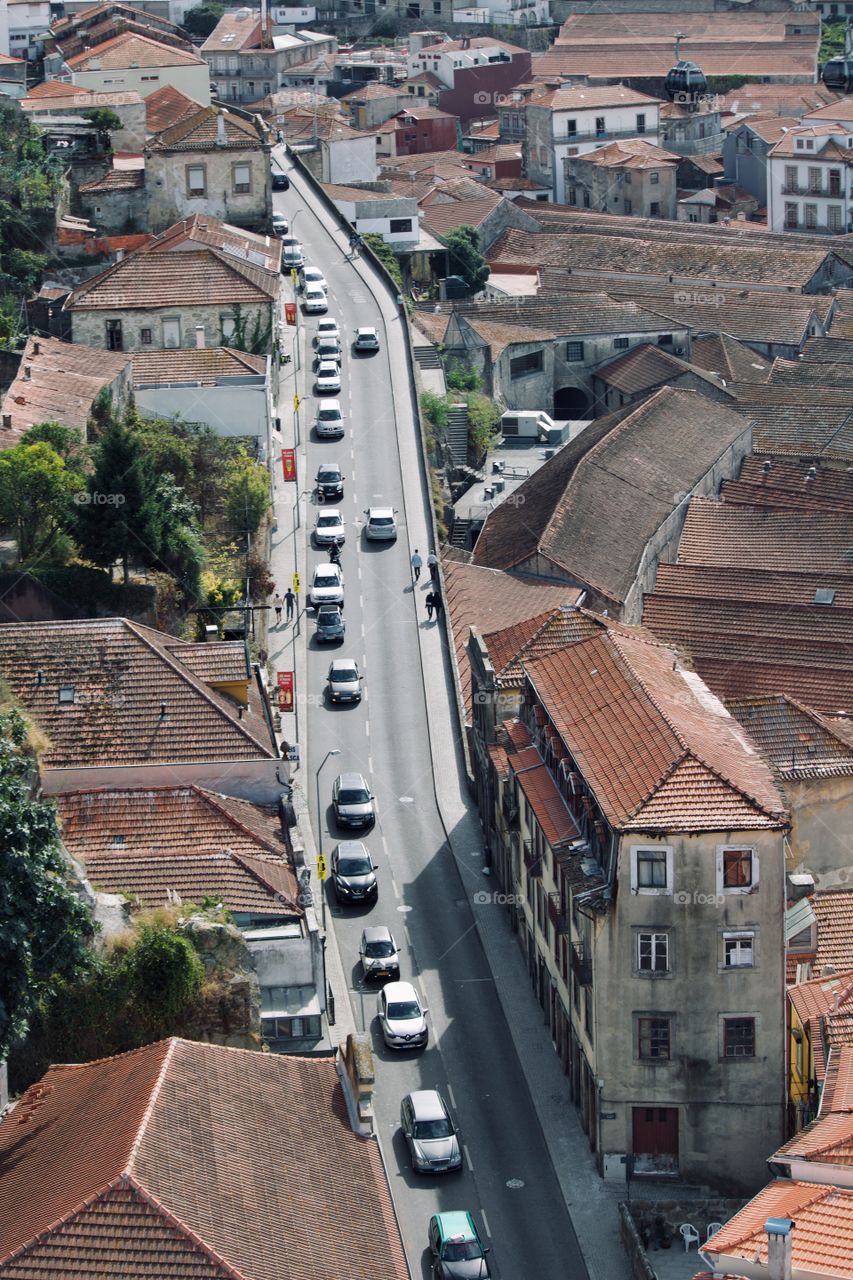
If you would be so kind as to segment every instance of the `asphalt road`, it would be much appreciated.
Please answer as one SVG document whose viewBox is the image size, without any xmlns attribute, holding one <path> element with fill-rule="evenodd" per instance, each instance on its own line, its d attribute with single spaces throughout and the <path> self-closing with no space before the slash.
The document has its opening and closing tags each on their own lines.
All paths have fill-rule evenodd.
<svg viewBox="0 0 853 1280">
<path fill-rule="evenodd" d="M 427 1225 L 432 1212 L 471 1209 L 488 1246 L 491 1274 L 501 1280 L 587 1280 L 587 1273 L 472 918 L 471 895 L 483 886 L 479 866 L 458 866 L 447 843 L 435 801 L 417 628 L 428 626 L 423 599 L 430 585 L 426 567 L 414 589 L 389 372 L 388 334 L 369 290 L 308 204 L 299 178 L 291 173 L 291 191 L 275 194 L 275 206 L 293 218 L 307 261 L 322 268 L 330 288 L 330 315 L 339 321 L 344 346 L 341 401 L 347 431 L 340 441 L 318 441 L 309 430 L 317 402 L 311 388 L 311 342 L 317 319 L 300 315 L 302 474 L 308 488 L 321 461 L 338 461 L 346 478 L 341 507 L 348 530 L 344 554 L 346 643 L 326 648 L 309 639 L 305 706 L 307 747 L 305 774 L 311 781 L 328 751 L 340 751 L 321 769 L 318 826 L 317 795 L 310 795 L 319 848 L 328 856 L 339 839 L 354 838 L 336 828 L 329 803 L 334 776 L 347 769 L 364 773 L 375 794 L 379 821 L 364 839 L 379 866 L 379 900 L 372 909 L 338 908 L 331 889 L 327 898 L 328 924 L 335 932 L 348 977 L 356 1023 L 371 1032 L 376 1061 L 375 1107 L 394 1199 L 413 1276 L 428 1278 Z M 376 1024 L 376 986 L 363 984 L 357 956 L 362 928 L 367 924 L 387 924 L 401 948 L 401 977 L 415 984 L 429 1008 L 430 1043 L 424 1052 L 400 1053 L 386 1049 Z M 442 1091 L 460 1128 L 464 1154 L 462 1173 L 427 1177 L 413 1174 L 399 1130 L 399 1101 L 411 1090 L 432 1087 Z M 365 677 L 363 702 L 356 706 L 328 706 L 323 697 L 329 660 L 340 656 L 355 657 Z M 363 512 L 370 505 L 392 505 L 400 511 L 397 543 L 365 543 L 362 532 Z M 350 342 L 359 324 L 376 325 L 382 349 L 374 356 L 354 356 Z M 307 576 L 327 555 L 309 547 Z M 448 769 L 456 766 L 448 744 Z M 317 510 L 311 501 L 308 529 Z M 303 623 L 313 633 L 310 613 Z"/>
</svg>

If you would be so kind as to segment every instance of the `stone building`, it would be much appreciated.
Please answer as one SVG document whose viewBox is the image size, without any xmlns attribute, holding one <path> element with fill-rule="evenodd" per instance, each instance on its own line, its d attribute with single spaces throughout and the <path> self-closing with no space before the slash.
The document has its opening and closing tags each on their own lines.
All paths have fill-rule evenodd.
<svg viewBox="0 0 853 1280">
<path fill-rule="evenodd" d="M 568 156 L 564 159 L 564 199 L 566 204 L 614 214 L 673 220 L 676 213 L 676 173 L 679 157 L 642 138 L 614 142 L 583 154 Z"/>
</svg>

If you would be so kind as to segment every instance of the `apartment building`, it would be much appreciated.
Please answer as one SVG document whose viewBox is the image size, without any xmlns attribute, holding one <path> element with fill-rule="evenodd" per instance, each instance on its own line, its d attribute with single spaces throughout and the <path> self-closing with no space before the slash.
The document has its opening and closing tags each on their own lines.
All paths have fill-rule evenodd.
<svg viewBox="0 0 853 1280">
<path fill-rule="evenodd" d="M 277 91 L 289 70 L 336 51 L 338 42 L 333 35 L 309 31 L 300 31 L 266 37 L 263 31 L 259 12 L 245 7 L 225 13 L 200 50 L 202 58 L 206 61 L 216 96 L 222 101 L 252 103 Z"/>
<path fill-rule="evenodd" d="M 845 234 L 853 230 L 853 125 L 830 119 L 804 123 L 788 131 L 770 151 L 768 157 L 768 188 L 767 193 L 768 227 L 774 231 L 796 231 L 832 235 Z"/>
</svg>

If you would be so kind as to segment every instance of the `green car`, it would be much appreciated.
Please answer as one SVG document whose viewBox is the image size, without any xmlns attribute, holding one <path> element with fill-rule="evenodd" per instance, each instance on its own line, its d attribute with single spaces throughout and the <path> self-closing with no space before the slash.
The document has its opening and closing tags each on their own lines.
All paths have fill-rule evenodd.
<svg viewBox="0 0 853 1280">
<path fill-rule="evenodd" d="M 429 1243 L 433 1276 L 438 1280 L 490 1280 L 491 1274 L 485 1257 L 489 1250 L 482 1244 L 471 1214 L 467 1210 L 434 1214 L 429 1223 Z"/>
</svg>

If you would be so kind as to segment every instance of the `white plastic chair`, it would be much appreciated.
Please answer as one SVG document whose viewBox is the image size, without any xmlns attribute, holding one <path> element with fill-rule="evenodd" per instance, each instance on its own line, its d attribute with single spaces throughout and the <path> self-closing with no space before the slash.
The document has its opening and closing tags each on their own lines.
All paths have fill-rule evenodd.
<svg viewBox="0 0 853 1280">
<path fill-rule="evenodd" d="M 697 1250 L 700 1243 L 700 1236 L 694 1225 L 687 1223 L 682 1223 L 679 1228 L 684 1244 L 685 1252 L 689 1251 L 691 1244 L 696 1244 Z"/>
<path fill-rule="evenodd" d="M 722 1224 L 718 1222 L 713 1222 L 708 1224 L 706 1238 L 706 1245 L 714 1235 L 722 1229 Z"/>
</svg>

